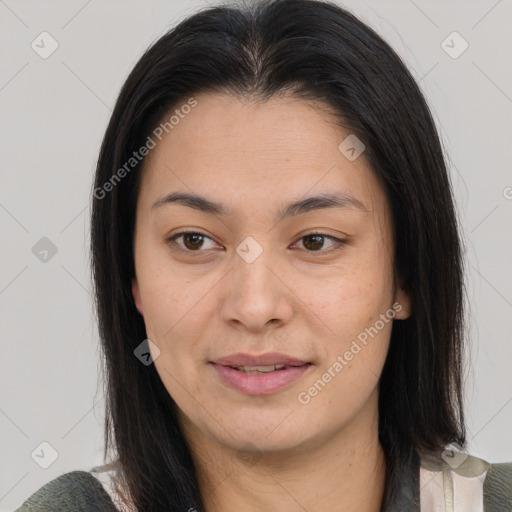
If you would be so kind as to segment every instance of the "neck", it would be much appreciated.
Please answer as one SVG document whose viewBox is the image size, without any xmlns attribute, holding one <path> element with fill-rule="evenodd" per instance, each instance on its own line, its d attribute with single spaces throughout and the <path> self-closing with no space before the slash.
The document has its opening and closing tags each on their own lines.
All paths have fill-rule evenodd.
<svg viewBox="0 0 512 512">
<path fill-rule="evenodd" d="M 305 442 L 291 450 L 266 452 L 241 452 L 201 436 L 197 431 L 193 434 L 194 442 L 189 444 L 198 469 L 197 473 L 200 490 L 206 512 L 255 512 L 263 510 L 285 510 L 289 512 L 314 512 L 327 510 L 369 512 L 381 512 L 386 476 L 386 465 L 384 453 L 378 439 L 378 421 L 375 407 L 368 407 L 368 412 L 362 411 L 353 422 L 333 434 L 326 435 L 322 440 L 316 439 Z"/>
</svg>

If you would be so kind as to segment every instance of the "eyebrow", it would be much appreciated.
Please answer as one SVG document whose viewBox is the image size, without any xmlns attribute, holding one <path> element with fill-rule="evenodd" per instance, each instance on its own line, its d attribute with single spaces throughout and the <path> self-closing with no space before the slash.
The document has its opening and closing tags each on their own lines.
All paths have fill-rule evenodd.
<svg viewBox="0 0 512 512">
<path fill-rule="evenodd" d="M 327 193 L 316 196 L 308 197 L 289 204 L 279 210 L 276 215 L 277 218 L 285 218 L 295 216 L 322 209 L 333 208 L 343 208 L 359 210 L 367 214 L 372 211 L 367 209 L 362 202 L 350 194 L 344 193 L 333 194 Z M 179 204 L 209 214 L 228 216 L 233 213 L 231 209 L 227 208 L 224 204 L 215 202 L 204 197 L 191 193 L 173 192 L 158 200 L 151 207 L 152 212 L 161 207 L 171 204 Z"/>
</svg>

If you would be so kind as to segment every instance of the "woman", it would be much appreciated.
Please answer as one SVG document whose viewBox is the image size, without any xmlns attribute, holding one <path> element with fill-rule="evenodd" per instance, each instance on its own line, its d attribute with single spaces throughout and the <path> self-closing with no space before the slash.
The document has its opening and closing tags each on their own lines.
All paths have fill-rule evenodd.
<svg viewBox="0 0 512 512">
<path fill-rule="evenodd" d="M 158 40 L 140 59 L 123 86 L 100 150 L 92 201 L 92 261 L 101 339 L 105 357 L 107 412 L 105 457 L 110 450 L 112 463 L 90 472 L 69 472 L 38 491 L 19 510 L 28 511 L 41 504 L 89 509 L 155 511 L 307 510 L 408 511 L 512 511 L 512 464 L 490 464 L 466 453 L 462 381 L 464 329 L 464 290 L 462 250 L 450 183 L 439 138 L 426 101 L 400 58 L 374 31 L 336 4 L 311 0 L 269 0 L 242 7 L 211 7 L 191 16 Z"/>
</svg>

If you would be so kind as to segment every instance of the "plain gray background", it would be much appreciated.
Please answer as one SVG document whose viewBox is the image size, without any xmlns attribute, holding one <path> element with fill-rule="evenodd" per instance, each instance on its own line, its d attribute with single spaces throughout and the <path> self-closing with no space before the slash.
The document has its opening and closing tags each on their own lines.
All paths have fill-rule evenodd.
<svg viewBox="0 0 512 512">
<path fill-rule="evenodd" d="M 0 135 L 2 182 L 0 197 L 0 222 L 3 248 L 0 281 L 1 333 L 2 337 L 0 423 L 1 443 L 0 511 L 13 510 L 43 484 L 65 472 L 78 469 L 88 470 L 102 461 L 104 403 L 99 382 L 98 336 L 92 305 L 89 259 L 89 200 L 97 154 L 109 116 L 122 83 L 146 47 L 180 19 L 209 4 L 204 1 L 30 1 L 0 0 L 0 41 L 2 64 L 0 71 Z M 466 412 L 471 453 L 493 462 L 512 461 L 512 339 L 510 331 L 512 312 L 512 174 L 511 170 L 512 76 L 510 65 L 512 4 L 511 0 L 447 1 L 354 1 L 338 1 L 376 29 L 408 64 L 430 103 L 447 153 L 467 249 L 466 260 L 470 309 L 470 346 Z M 44 442 L 48 442 L 59 455 L 46 470 L 34 461 Z M 57 252 L 43 263 L 34 253 L 43 236 L 52 241 Z M 33 40 L 48 51 L 52 40 L 39 34 L 47 31 L 59 46 L 56 51 L 44 60 L 31 46 Z M 52 452 L 43 445 L 45 457 Z"/>
</svg>

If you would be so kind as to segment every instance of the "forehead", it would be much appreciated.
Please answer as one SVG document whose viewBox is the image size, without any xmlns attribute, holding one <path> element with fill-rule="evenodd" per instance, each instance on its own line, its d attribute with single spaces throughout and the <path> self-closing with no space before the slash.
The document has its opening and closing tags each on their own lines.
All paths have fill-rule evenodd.
<svg viewBox="0 0 512 512">
<path fill-rule="evenodd" d="M 342 133 L 340 128 L 336 125 L 336 118 L 323 111 L 326 107 L 319 102 L 306 101 L 290 95 L 276 97 L 264 102 L 240 99 L 230 95 L 209 93 L 196 95 L 197 104 L 188 114 L 184 115 L 168 134 L 164 134 L 164 144 L 159 144 L 153 154 L 166 150 L 164 146 L 181 149 L 189 160 L 215 156 L 235 158 L 258 158 L 258 164 L 261 160 L 278 163 L 283 159 L 290 161 L 298 160 L 302 155 L 309 154 L 310 160 L 317 152 L 318 147 L 338 146 L 337 141 Z"/>
<path fill-rule="evenodd" d="M 198 104 L 186 114 L 159 140 L 146 159 L 141 191 L 142 201 L 150 201 L 178 189 L 189 189 L 210 197 L 216 197 L 229 204 L 259 201 L 279 201 L 284 193 L 299 198 L 311 192 L 346 192 L 359 197 L 368 209 L 373 209 L 372 202 L 379 191 L 377 183 L 363 155 L 351 162 L 340 150 L 339 145 L 351 132 L 339 126 L 339 119 L 327 112 L 327 107 L 319 102 L 308 101 L 291 96 L 275 97 L 265 102 L 242 100 L 226 94 L 200 94 L 193 96 Z"/>
</svg>

